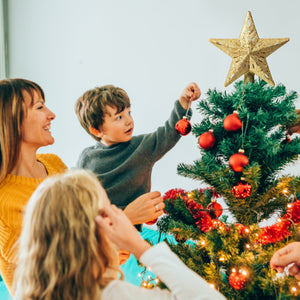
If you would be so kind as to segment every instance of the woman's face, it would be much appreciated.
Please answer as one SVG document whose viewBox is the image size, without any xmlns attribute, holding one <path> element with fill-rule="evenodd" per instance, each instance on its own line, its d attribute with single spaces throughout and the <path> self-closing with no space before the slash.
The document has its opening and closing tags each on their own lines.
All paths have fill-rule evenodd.
<svg viewBox="0 0 300 300">
<path fill-rule="evenodd" d="M 51 129 L 51 121 L 55 118 L 55 114 L 47 108 L 44 101 L 41 97 L 38 92 L 34 91 L 33 94 L 33 103 L 30 95 L 25 91 L 23 95 L 25 101 L 24 108 L 24 118 L 22 124 L 22 142 L 21 140 L 22 147 L 33 148 L 36 150 L 40 147 L 50 145 L 54 143 L 54 139 L 51 134 L 50 127 Z"/>
</svg>

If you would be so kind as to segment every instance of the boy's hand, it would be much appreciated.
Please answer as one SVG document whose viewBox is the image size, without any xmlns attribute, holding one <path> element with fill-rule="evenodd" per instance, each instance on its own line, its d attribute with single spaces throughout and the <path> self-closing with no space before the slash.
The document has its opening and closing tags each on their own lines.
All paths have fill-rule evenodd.
<svg viewBox="0 0 300 300">
<path fill-rule="evenodd" d="M 181 105 L 184 109 L 188 109 L 190 105 L 190 102 L 197 100 L 201 95 L 201 92 L 197 84 L 193 82 L 189 84 L 188 85 L 183 91 L 179 99 Z"/>
</svg>

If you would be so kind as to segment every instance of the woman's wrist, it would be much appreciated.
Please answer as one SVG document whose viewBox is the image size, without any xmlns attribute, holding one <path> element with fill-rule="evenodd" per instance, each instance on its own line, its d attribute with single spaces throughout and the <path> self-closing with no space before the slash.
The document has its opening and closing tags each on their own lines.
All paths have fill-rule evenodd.
<svg viewBox="0 0 300 300">
<path fill-rule="evenodd" d="M 141 241 L 136 245 L 135 246 L 132 252 L 131 250 L 131 252 L 136 258 L 137 259 L 139 260 L 142 255 L 149 249 L 151 248 L 151 245 L 147 242 L 145 240 L 141 239 Z"/>
</svg>

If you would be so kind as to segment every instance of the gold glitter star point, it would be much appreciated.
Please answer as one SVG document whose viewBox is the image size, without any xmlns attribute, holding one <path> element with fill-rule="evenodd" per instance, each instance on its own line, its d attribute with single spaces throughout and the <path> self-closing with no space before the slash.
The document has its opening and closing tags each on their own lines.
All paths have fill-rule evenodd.
<svg viewBox="0 0 300 300">
<path fill-rule="evenodd" d="M 258 36 L 252 16 L 250 11 L 248 11 L 240 34 L 239 39 L 210 39 L 209 41 L 214 45 L 233 58 L 231 64 L 225 83 L 225 87 L 229 85 L 241 76 L 245 74 L 245 82 L 251 80 L 251 75 L 253 79 L 255 74 L 272 86 L 275 86 L 269 69 L 266 58 L 272 53 L 289 41 L 289 38 L 280 38 L 262 39 Z"/>
</svg>

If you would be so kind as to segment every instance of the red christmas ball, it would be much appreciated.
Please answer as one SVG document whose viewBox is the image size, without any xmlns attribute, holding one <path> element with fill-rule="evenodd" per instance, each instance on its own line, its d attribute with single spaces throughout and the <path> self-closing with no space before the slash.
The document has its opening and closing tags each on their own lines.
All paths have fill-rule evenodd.
<svg viewBox="0 0 300 300">
<path fill-rule="evenodd" d="M 216 219 L 222 215 L 223 209 L 221 205 L 215 201 L 212 201 L 209 205 L 208 203 L 207 209 L 210 211 L 208 212 L 211 218 Z"/>
<path fill-rule="evenodd" d="M 229 164 L 232 169 L 236 172 L 242 172 L 243 168 L 249 164 L 249 161 L 246 155 L 243 154 L 244 151 L 240 149 L 239 152 L 232 155 L 229 160 Z"/>
<path fill-rule="evenodd" d="M 244 275 L 243 272 L 236 271 L 231 273 L 229 277 L 229 283 L 232 288 L 236 290 L 240 290 L 245 288 L 247 284 L 248 280 L 247 276 Z"/>
<path fill-rule="evenodd" d="M 145 224 L 150 225 L 151 225 L 155 224 L 158 219 L 157 217 L 156 219 L 154 219 L 145 223 Z"/>
<path fill-rule="evenodd" d="M 232 188 L 232 190 L 234 197 L 241 199 L 243 199 L 250 196 L 252 188 L 250 184 L 246 183 L 243 183 L 241 182 Z"/>
<path fill-rule="evenodd" d="M 190 133 L 192 127 L 190 122 L 185 118 L 187 117 L 183 117 L 183 119 L 179 120 L 176 124 L 175 128 L 178 133 L 184 136 Z"/>
<path fill-rule="evenodd" d="M 239 130 L 242 126 L 242 121 L 241 121 L 237 112 L 233 112 L 233 114 L 228 115 L 224 120 L 223 124 L 225 129 L 228 131 L 234 131 Z"/>
<path fill-rule="evenodd" d="M 215 137 L 212 130 L 205 132 L 199 136 L 198 142 L 201 148 L 205 149 L 205 150 L 213 148 L 214 145 L 216 141 Z"/>
</svg>

